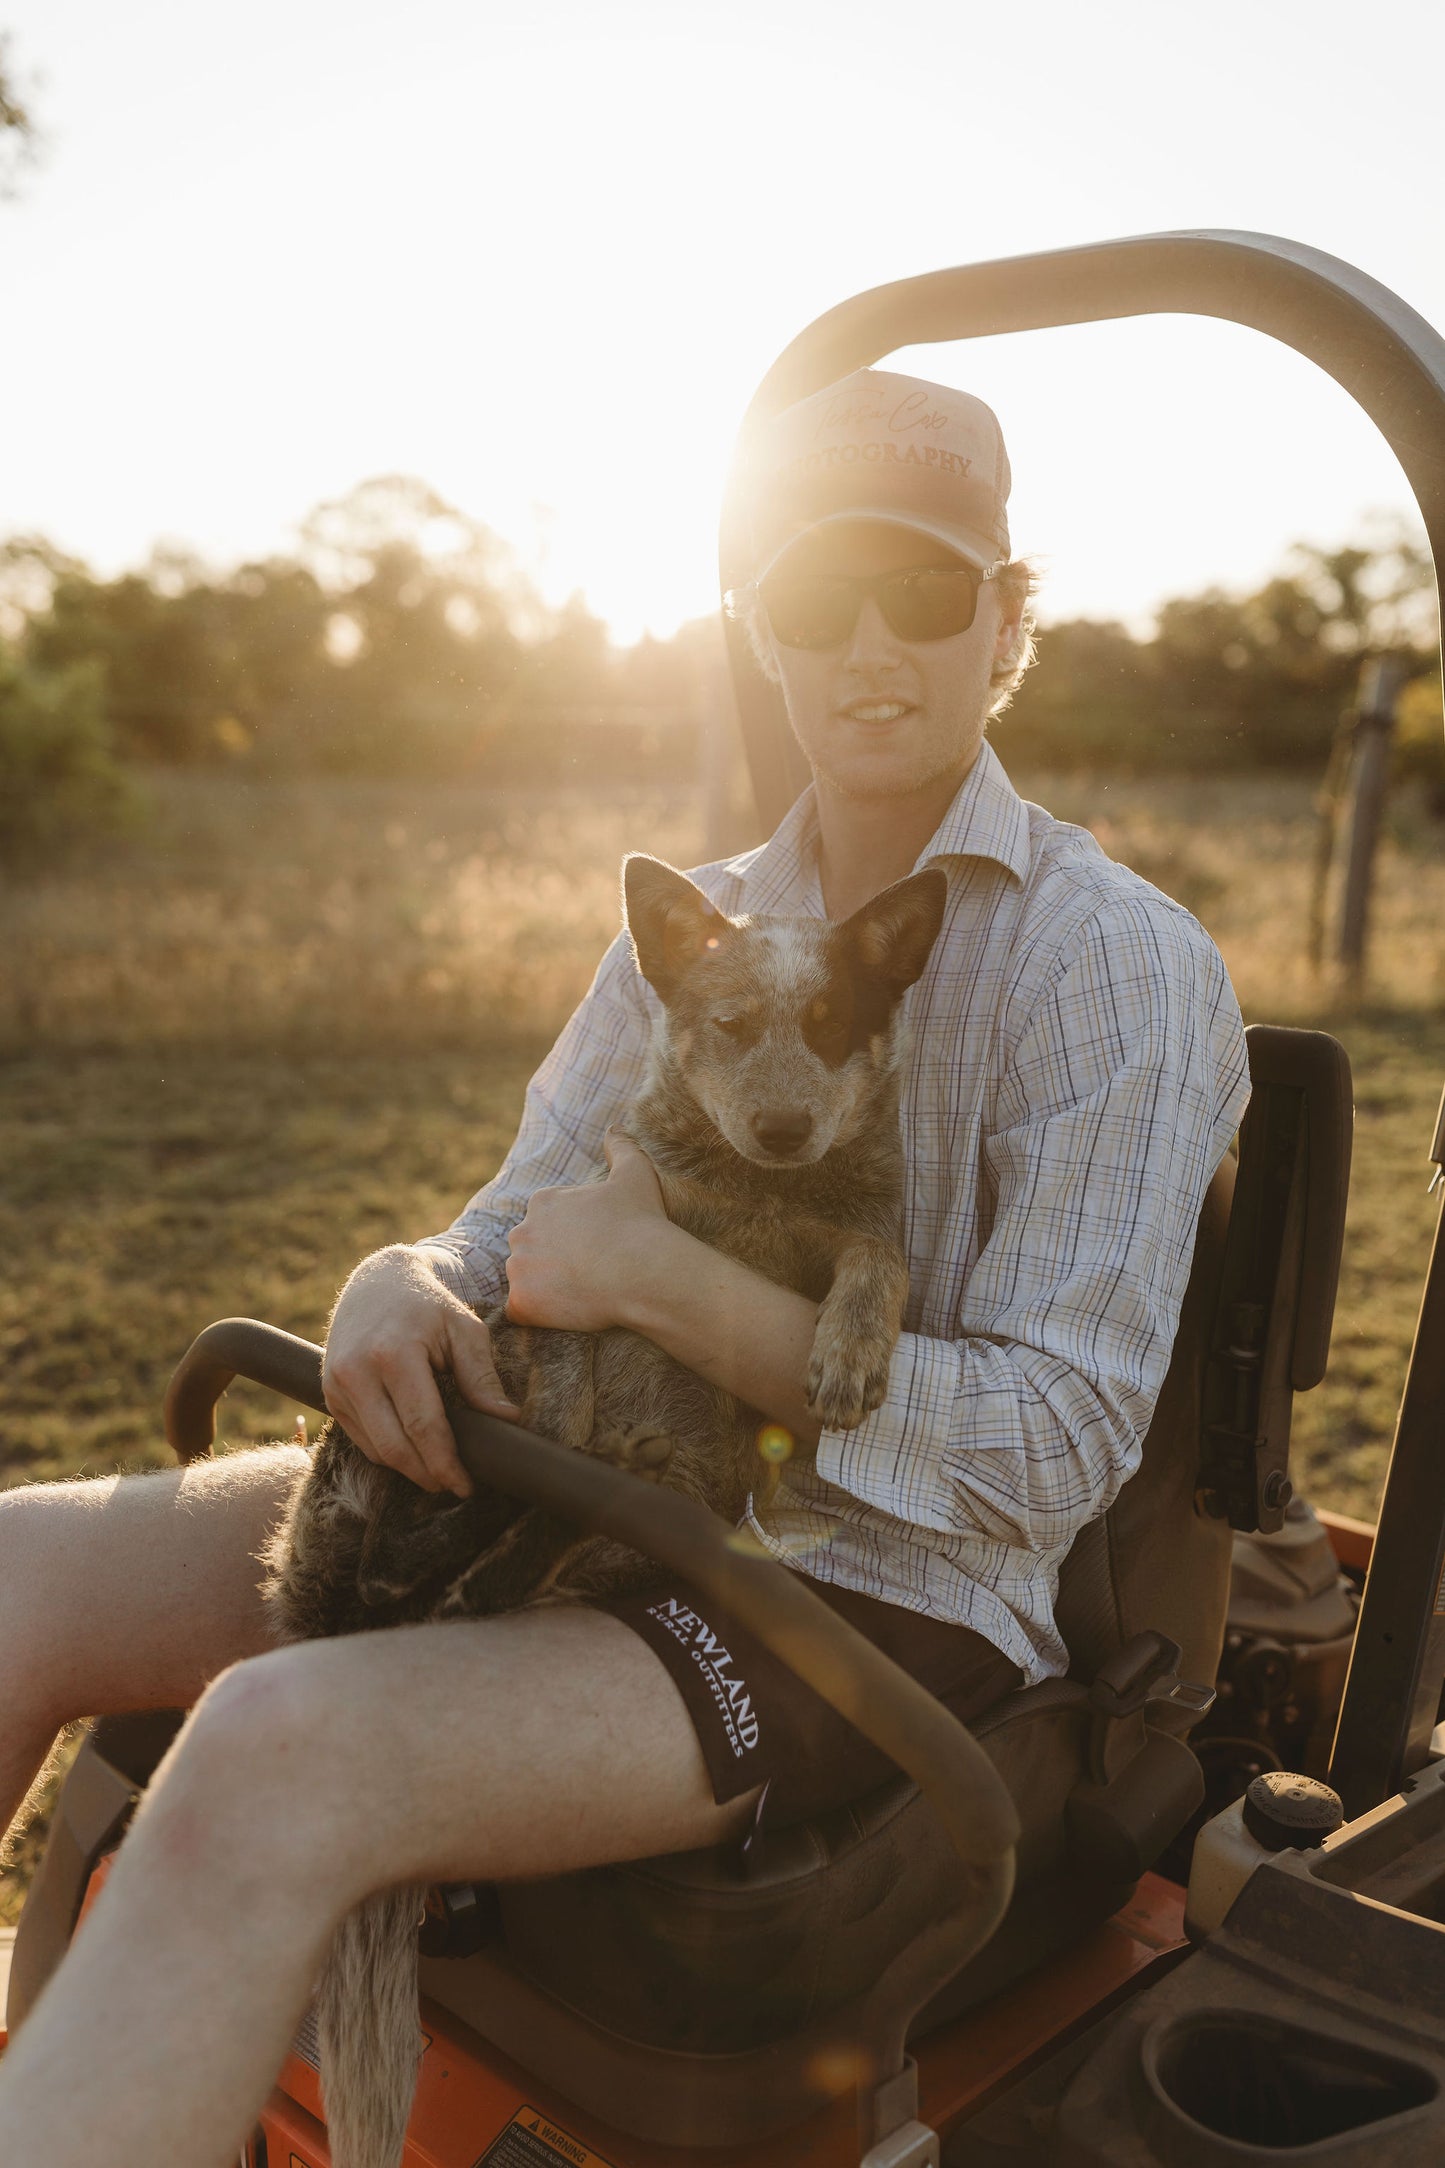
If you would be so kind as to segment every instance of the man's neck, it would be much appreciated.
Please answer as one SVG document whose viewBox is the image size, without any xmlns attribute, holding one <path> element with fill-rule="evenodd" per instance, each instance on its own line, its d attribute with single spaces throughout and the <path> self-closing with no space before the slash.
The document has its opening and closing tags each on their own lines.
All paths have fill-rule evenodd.
<svg viewBox="0 0 1445 2168">
<path fill-rule="evenodd" d="M 862 798 L 838 793 L 823 777 L 815 777 L 819 840 L 819 875 L 828 918 L 842 920 L 890 884 L 909 875 L 974 763 L 965 768 L 933 779 L 913 792 L 882 798 Z"/>
</svg>

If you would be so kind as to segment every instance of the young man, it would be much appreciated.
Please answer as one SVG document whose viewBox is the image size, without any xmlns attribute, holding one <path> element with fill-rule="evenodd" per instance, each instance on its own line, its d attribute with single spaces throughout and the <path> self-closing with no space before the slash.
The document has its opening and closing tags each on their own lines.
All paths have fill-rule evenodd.
<svg viewBox="0 0 1445 2168">
<path fill-rule="evenodd" d="M 949 878 L 945 928 L 909 1001 L 913 1048 L 903 1098 L 910 1306 L 884 1403 L 851 1433 L 820 1432 L 803 1389 L 816 1310 L 669 1225 L 649 1162 L 607 1128 L 643 1075 L 653 999 L 620 939 L 532 1087 L 514 1152 L 448 1235 L 366 1259 L 343 1289 L 327 1343 L 327 1398 L 364 1450 L 430 1488 L 465 1489 L 432 1375 L 449 1368 L 475 1405 L 508 1414 L 474 1304 L 506 1294 L 518 1319 L 577 1330 L 629 1325 L 788 1427 L 797 1447 L 760 1537 L 963 1714 L 1066 1665 L 1051 1608 L 1059 1558 L 1131 1472 L 1168 1359 L 1201 1200 L 1247 1096 L 1242 1029 L 1220 958 L 1191 917 L 1013 791 L 984 739 L 985 722 L 1023 666 L 1027 580 L 1008 567 L 1007 460 L 990 410 L 946 388 L 866 371 L 783 416 L 757 448 L 755 589 L 740 600 L 814 772 L 814 785 L 765 847 L 696 877 L 726 911 L 842 916 L 914 867 L 936 862 Z M 0 2159 L 81 2168 L 155 2155 L 203 2168 L 233 2160 L 297 2023 L 335 1921 L 383 1883 L 539 1874 L 728 1839 L 759 1809 L 785 1816 L 864 1790 L 884 1773 L 871 1749 L 716 1615 L 747 1676 L 755 1723 L 731 1734 L 648 1602 L 433 1625 L 281 1650 L 267 1649 L 252 1557 L 300 1465 L 280 1448 L 150 1478 L 37 1488 L 0 1497 L 0 1623 L 10 1715 L 0 1747 L 0 1799 L 13 1808 L 62 1722 L 101 1710 L 194 1704 L 85 1931 L 0 2068 Z M 607 1158 L 607 1182 L 577 1186 Z"/>
</svg>

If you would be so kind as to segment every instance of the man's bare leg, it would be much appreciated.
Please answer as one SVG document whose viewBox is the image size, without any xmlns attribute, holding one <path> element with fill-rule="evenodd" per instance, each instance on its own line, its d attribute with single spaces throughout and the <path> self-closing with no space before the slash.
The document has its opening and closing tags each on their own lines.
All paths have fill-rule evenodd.
<svg viewBox="0 0 1445 2168">
<path fill-rule="evenodd" d="M 141 1708 L 189 1707 L 225 1666 L 270 1646 L 259 1598 L 256 1552 L 307 1462 L 297 1447 L 273 1447 L 143 1476 L 36 1485 L 0 1493 L 0 1833 L 10 1824 L 61 1727 L 77 1717 Z"/>
<path fill-rule="evenodd" d="M 745 1826 L 753 1795 L 718 1808 L 683 1700 L 654 1654 L 609 1615 L 560 1608 L 486 1621 L 458 1621 L 300 1645 L 236 1666 L 205 1695 L 151 1787 L 111 1876 L 79 1939 L 0 2065 L 0 2160 L 59 2168 L 98 2168 L 154 2156 L 199 2168 L 230 2168 L 263 2102 L 317 1976 L 334 1924 L 360 1897 L 391 1882 L 520 1877 L 711 1843 Z"/>
</svg>

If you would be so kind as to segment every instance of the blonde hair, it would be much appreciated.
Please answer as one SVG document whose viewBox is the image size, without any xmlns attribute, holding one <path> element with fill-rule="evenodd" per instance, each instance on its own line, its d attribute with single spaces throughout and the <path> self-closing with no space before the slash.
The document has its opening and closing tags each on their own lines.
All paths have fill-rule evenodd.
<svg viewBox="0 0 1445 2168">
<path fill-rule="evenodd" d="M 1039 570 L 1031 559 L 1017 557 L 1000 569 L 992 583 L 998 592 L 1004 616 L 1015 620 L 1015 636 L 1007 654 L 996 662 L 990 677 L 991 697 L 986 714 L 990 721 L 1005 711 L 1037 655 L 1037 624 L 1033 603 L 1042 581 Z"/>
<path fill-rule="evenodd" d="M 1037 566 L 1028 558 L 1015 558 L 1000 568 L 989 584 L 998 595 L 1004 617 L 1015 620 L 1016 633 L 1007 653 L 996 662 L 990 677 L 991 695 L 986 714 L 989 721 L 1005 711 L 1037 654 L 1037 626 L 1033 603 L 1041 582 Z M 764 678 L 776 685 L 780 680 L 767 622 L 756 587 L 751 585 L 728 596 L 727 613 L 742 625 L 753 658 Z"/>
</svg>

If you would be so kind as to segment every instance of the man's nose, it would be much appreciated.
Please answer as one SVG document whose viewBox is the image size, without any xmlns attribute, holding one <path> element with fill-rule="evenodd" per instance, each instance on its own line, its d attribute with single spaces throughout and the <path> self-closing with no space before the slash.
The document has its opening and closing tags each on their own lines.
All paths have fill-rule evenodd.
<svg viewBox="0 0 1445 2168">
<path fill-rule="evenodd" d="M 781 1156 L 795 1152 L 806 1142 L 813 1126 L 813 1117 L 807 1111 L 787 1109 L 760 1109 L 752 1118 L 753 1133 L 765 1150 Z"/>
<path fill-rule="evenodd" d="M 884 619 L 879 603 L 873 595 L 863 596 L 856 623 L 844 650 L 844 663 L 860 673 L 894 664 L 899 660 L 900 643 Z"/>
</svg>

